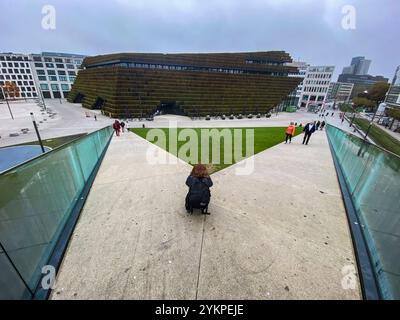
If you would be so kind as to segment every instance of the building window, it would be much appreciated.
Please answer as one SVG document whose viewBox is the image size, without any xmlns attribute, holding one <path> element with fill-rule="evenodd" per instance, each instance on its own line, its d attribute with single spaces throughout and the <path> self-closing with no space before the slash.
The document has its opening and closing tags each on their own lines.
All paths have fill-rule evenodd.
<svg viewBox="0 0 400 320">
<path fill-rule="evenodd" d="M 52 91 L 59 91 L 59 87 L 58 84 L 51 84 L 51 87 Z"/>
<path fill-rule="evenodd" d="M 37 69 L 37 74 L 40 75 L 45 75 L 45 70 L 39 69 Z"/>
<path fill-rule="evenodd" d="M 49 88 L 48 84 L 42 84 L 44 83 L 40 84 L 40 88 L 43 90 L 48 90 Z"/>
<path fill-rule="evenodd" d="M 67 69 L 74 69 L 74 65 L 72 64 L 68 64 L 66 65 Z"/>
<path fill-rule="evenodd" d="M 59 70 L 57 71 L 58 75 L 66 75 L 66 72 L 62 70 Z"/>
<path fill-rule="evenodd" d="M 54 68 L 54 64 L 52 63 L 46 63 L 46 67 L 49 68 Z"/>
<path fill-rule="evenodd" d="M 57 77 L 55 76 L 49 76 L 49 80 L 52 81 L 57 81 Z"/>
<path fill-rule="evenodd" d="M 56 74 L 55 70 L 47 70 L 47 74 L 50 75 L 56 75 Z"/>
<path fill-rule="evenodd" d="M 59 68 L 64 68 L 64 65 L 62 64 L 56 64 L 56 67 Z"/>
<path fill-rule="evenodd" d="M 38 79 L 41 81 L 47 81 L 47 80 L 46 76 L 38 76 Z"/>
<path fill-rule="evenodd" d="M 68 81 L 66 76 L 59 76 L 59 80 L 64 82 Z"/>
<path fill-rule="evenodd" d="M 37 67 L 43 68 L 43 63 L 36 63 L 34 64 L 36 68 Z"/>
<path fill-rule="evenodd" d="M 61 87 L 62 91 L 68 91 L 69 90 L 69 86 L 66 84 L 61 84 Z"/>
</svg>

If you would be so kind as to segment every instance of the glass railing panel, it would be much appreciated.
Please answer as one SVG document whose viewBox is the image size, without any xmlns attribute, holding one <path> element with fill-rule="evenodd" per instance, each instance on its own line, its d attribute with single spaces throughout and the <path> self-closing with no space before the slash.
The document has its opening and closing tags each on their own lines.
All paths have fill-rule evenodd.
<svg viewBox="0 0 400 320">
<path fill-rule="evenodd" d="M 92 172 L 94 165 L 97 161 L 100 155 L 98 153 L 93 135 L 89 135 L 83 140 L 75 144 L 75 150 L 79 158 L 83 175 L 84 175 L 85 181 L 87 180 Z"/>
<path fill-rule="evenodd" d="M 27 299 L 31 298 L 31 294 L 27 289 L 24 283 L 11 264 L 4 252 L 3 253 L 0 248 L 0 288 L 7 288 L 7 291 L 3 290 L 0 290 L 0 300 L 21 299 Z"/>
<path fill-rule="evenodd" d="M 332 146 L 349 188 L 355 209 L 360 221 L 361 225 L 381 292 L 384 298 L 393 299 L 400 299 L 400 162 L 400 158 L 372 144 L 365 143 L 359 138 L 332 126 L 327 126 L 327 132 Z M 360 146 L 363 146 L 360 153 Z"/>
<path fill-rule="evenodd" d="M 389 280 L 394 281 L 394 279 L 400 277 L 400 168 L 400 159 L 390 153 L 386 153 L 373 145 L 368 145 L 362 155 L 366 162 L 366 168 L 363 175 L 360 178 L 357 187 L 352 194 L 357 207 L 359 216 L 362 218 L 364 231 L 368 236 L 369 247 L 374 248 L 371 252 L 375 263 L 382 288 L 386 292 L 393 292 L 394 296 L 400 297 L 400 288 L 390 284 Z"/>
<path fill-rule="evenodd" d="M 41 275 L 42 268 L 46 263 L 51 255 L 62 231 L 89 177 L 96 165 L 113 132 L 110 128 L 101 129 L 105 134 L 100 136 L 95 133 L 83 137 L 61 148 L 50 152 L 8 171 L 0 176 L 0 242 L 11 261 L 31 291 L 35 291 Z M 10 282 L 6 282 L 11 296 L 14 296 L 15 288 L 9 287 Z M 101 153 L 96 146 L 95 140 L 101 137 L 97 147 L 102 147 Z M 2 261 L 5 271 L 7 263 Z M 1 295 L 5 289 L 0 287 Z M 14 277 L 10 273 L 10 278 Z"/>
<path fill-rule="evenodd" d="M 1 199 L 2 207 L 0 214 L 0 240 L 8 254 L 33 291 L 37 284 L 34 280 L 40 271 L 41 258 L 48 255 L 52 250 L 60 224 L 76 201 L 85 183 L 77 156 L 72 145 L 44 156 L 2 176 L 0 183 L 0 189 L 6 189 L 6 196 Z"/>
</svg>

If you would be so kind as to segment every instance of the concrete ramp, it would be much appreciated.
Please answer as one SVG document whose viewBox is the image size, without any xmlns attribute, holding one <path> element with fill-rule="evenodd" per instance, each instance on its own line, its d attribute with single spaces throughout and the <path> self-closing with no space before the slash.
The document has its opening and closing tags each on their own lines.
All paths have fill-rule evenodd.
<svg viewBox="0 0 400 320">
<path fill-rule="evenodd" d="M 150 143 L 129 132 L 113 138 L 83 210 L 61 267 L 51 299 L 360 299 L 358 278 L 354 275 L 354 288 L 343 287 L 343 267 L 355 265 L 350 235 L 333 164 L 324 132 L 316 132 L 308 146 L 302 146 L 299 136 L 289 145 L 282 144 L 255 155 L 255 172 L 246 176 L 235 176 L 235 165 L 214 174 L 210 210 L 211 216 L 187 215 L 183 202 L 187 191 L 185 180 L 192 167 L 185 163 L 169 164 L 153 166 L 146 161 L 146 151 Z"/>
</svg>

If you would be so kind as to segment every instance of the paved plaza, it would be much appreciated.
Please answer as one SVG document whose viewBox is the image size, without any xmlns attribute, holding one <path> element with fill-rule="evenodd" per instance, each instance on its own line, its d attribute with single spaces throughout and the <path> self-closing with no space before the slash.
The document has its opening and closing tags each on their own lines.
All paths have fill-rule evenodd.
<svg viewBox="0 0 400 320">
<path fill-rule="evenodd" d="M 361 299 L 358 277 L 353 276 L 354 288 L 343 288 L 343 280 L 346 275 L 343 271 L 356 265 L 345 211 L 325 132 L 319 131 L 312 136 L 308 146 L 301 145 L 302 135 L 294 138 L 291 144 L 280 144 L 243 161 L 254 161 L 254 171 L 246 175 L 237 175 L 236 170 L 245 162 L 240 162 L 212 175 L 213 183 L 209 217 L 200 214 L 188 215 L 184 207 L 184 199 L 187 192 L 185 180 L 193 167 L 169 154 L 174 163 L 153 165 L 145 158 L 151 143 L 128 131 L 120 137 L 114 136 L 93 185 L 65 255 L 51 299 Z M 3 107 L 0 113 L 0 146 L 4 146 L 36 140 L 29 113 L 34 112 L 43 139 L 94 131 L 114 122 L 97 111 L 90 111 L 90 117 L 86 116 L 88 111 L 79 105 L 57 100 L 47 100 L 46 105 L 55 115 L 51 117 L 34 103 L 17 102 L 10 104 L 16 120 L 11 119 Z M 321 119 L 316 114 L 301 112 L 272 114 L 271 118 L 232 120 L 192 120 L 186 117 L 165 115 L 156 117 L 153 121 L 128 121 L 128 127 L 164 128 L 173 125 L 183 128 L 232 127 L 285 127 L 292 121 L 304 125 L 308 122 Z M 9 138 L 10 133 L 19 132 L 23 128 L 30 128 L 29 133 Z M 327 122 L 338 126 L 339 116 L 336 112 Z M 156 146 L 159 154 L 168 154 Z M 92 117 L 97 113 L 97 121 Z"/>
<path fill-rule="evenodd" d="M 27 102 L 21 101 L 10 101 L 10 107 L 14 116 L 14 121 L 12 118 L 5 103 L 0 104 L 0 147 L 29 142 L 38 140 L 37 139 L 30 114 L 33 111 L 42 139 L 46 139 L 95 131 L 112 123 L 112 119 L 101 115 L 99 110 L 89 110 L 85 109 L 79 104 L 70 103 L 64 100 L 54 99 L 46 99 L 45 102 L 48 109 L 55 113 L 51 118 L 47 112 L 42 112 L 39 106 L 32 100 Z M 20 131 L 27 127 L 29 130 L 25 135 Z M 20 136 L 10 137 L 9 135 L 17 132 Z M 97 114 L 97 121 L 94 120 L 94 114 Z M 86 113 L 91 116 L 86 118 Z"/>
<path fill-rule="evenodd" d="M 254 156 L 254 170 L 250 175 L 237 176 L 234 169 L 243 163 L 238 163 L 214 174 L 209 217 L 200 214 L 188 215 L 184 207 L 184 200 L 187 190 L 185 180 L 191 169 L 190 165 L 180 161 L 174 164 L 152 165 L 146 160 L 146 151 L 151 143 L 129 132 L 113 138 L 77 224 L 58 275 L 56 287 L 51 294 L 51 299 L 361 299 L 358 277 L 353 277 L 353 288 L 343 287 L 344 271 L 356 265 L 345 211 L 325 132 L 320 131 L 312 136 L 308 147 L 301 144 L 302 135 L 294 138 L 291 144 L 280 144 Z"/>
</svg>

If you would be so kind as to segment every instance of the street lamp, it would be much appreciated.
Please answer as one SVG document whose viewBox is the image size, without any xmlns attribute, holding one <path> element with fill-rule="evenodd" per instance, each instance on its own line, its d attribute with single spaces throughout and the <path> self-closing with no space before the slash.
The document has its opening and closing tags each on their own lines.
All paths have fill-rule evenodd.
<svg viewBox="0 0 400 320">
<path fill-rule="evenodd" d="M 44 99 L 43 93 L 41 88 L 40 86 L 38 87 L 40 95 L 43 105 L 44 109 L 47 110 L 46 105 Z"/>
<path fill-rule="evenodd" d="M 33 112 L 30 113 L 33 124 L 36 132 L 39 143 L 43 153 L 45 153 L 45 149 L 44 149 L 43 145 L 38 129 L 34 116 Z"/>
<path fill-rule="evenodd" d="M 377 106 L 374 113 L 372 118 L 370 122 L 364 137 L 363 140 L 363 141 L 358 152 L 358 156 L 360 156 L 362 149 L 367 140 L 368 135 L 371 128 L 374 120 L 376 116 L 377 112 L 378 111 L 380 102 L 379 101 L 375 101 L 377 102 Z M 364 91 L 365 94 L 368 94 L 368 90 Z"/>
<path fill-rule="evenodd" d="M 10 114 L 12 119 L 14 120 L 14 119 L 9 103 L 6 95 L 2 86 L 0 86 L 2 90 L 3 96 L 7 104 L 9 111 Z"/>
</svg>

